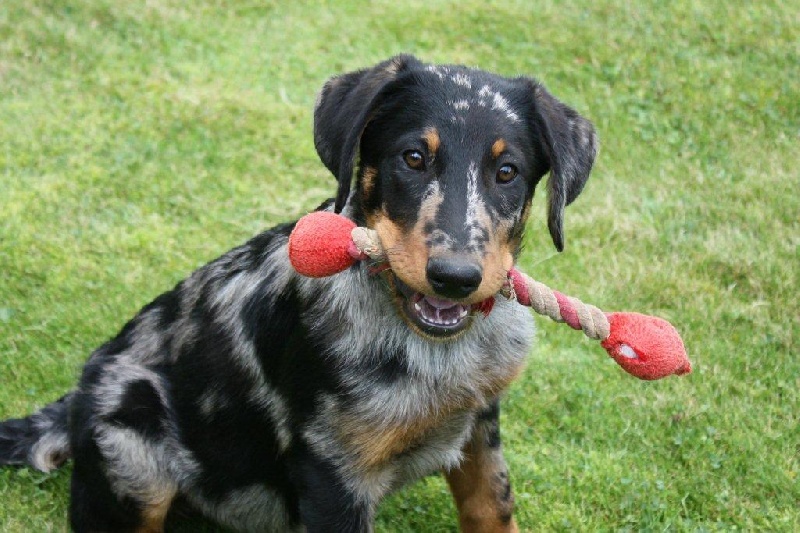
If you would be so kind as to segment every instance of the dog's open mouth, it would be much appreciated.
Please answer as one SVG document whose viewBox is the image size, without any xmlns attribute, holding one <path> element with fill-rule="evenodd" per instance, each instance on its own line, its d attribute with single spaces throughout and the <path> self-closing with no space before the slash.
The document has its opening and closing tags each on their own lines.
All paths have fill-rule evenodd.
<svg viewBox="0 0 800 533">
<path fill-rule="evenodd" d="M 425 295 L 410 288 L 394 275 L 394 282 L 397 294 L 400 301 L 400 308 L 406 319 L 416 328 L 424 334 L 438 339 L 442 339 L 455 336 L 467 329 L 471 322 L 472 306 L 441 298 Z"/>
</svg>

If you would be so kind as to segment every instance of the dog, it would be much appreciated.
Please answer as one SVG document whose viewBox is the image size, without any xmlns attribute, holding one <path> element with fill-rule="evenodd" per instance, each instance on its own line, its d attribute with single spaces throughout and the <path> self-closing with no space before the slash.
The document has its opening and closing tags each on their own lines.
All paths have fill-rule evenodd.
<svg viewBox="0 0 800 533">
<path fill-rule="evenodd" d="M 328 278 L 303 278 L 290 267 L 286 245 L 293 223 L 275 226 L 206 265 L 144 307 L 119 333 L 90 354 L 76 389 L 31 416 L 0 422 L 0 465 L 29 465 L 46 472 L 72 458 L 70 525 L 76 532 L 161 532 L 169 510 L 180 501 L 226 527 L 244 531 L 371 532 L 377 505 L 385 495 L 428 474 L 443 472 L 455 500 L 462 531 L 515 531 L 512 491 L 500 441 L 498 398 L 521 371 L 534 339 L 531 313 L 512 301 L 497 297 L 518 254 L 535 187 L 548 172 L 548 229 L 559 252 L 564 246 L 563 212 L 584 188 L 595 158 L 597 142 L 593 125 L 531 78 L 507 78 L 463 66 L 426 64 L 410 55 L 399 55 L 372 67 L 334 77 L 321 90 L 314 111 L 314 144 L 322 161 L 339 182 L 336 196 L 321 206 L 376 230 L 388 254 L 388 268 L 380 273 L 363 263 Z"/>
</svg>

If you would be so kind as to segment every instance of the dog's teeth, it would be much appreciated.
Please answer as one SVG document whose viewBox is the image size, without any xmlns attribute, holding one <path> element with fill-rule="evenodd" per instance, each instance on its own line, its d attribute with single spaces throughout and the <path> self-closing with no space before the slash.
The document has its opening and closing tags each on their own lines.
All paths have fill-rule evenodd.
<svg viewBox="0 0 800 533">
<path fill-rule="evenodd" d="M 457 326 L 469 313 L 468 308 L 462 305 L 455 304 L 450 306 L 439 307 L 430 303 L 427 299 L 424 298 L 418 301 L 410 300 L 413 304 L 413 308 L 421 319 L 433 326 L 440 327 L 450 327 Z"/>
</svg>

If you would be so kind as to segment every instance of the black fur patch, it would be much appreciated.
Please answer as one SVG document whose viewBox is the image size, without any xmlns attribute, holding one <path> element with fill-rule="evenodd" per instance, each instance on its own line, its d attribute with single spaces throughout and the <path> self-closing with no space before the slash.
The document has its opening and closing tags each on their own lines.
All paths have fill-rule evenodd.
<svg viewBox="0 0 800 533">
<path fill-rule="evenodd" d="M 128 384 L 122 397 L 118 408 L 109 418 L 109 423 L 133 429 L 140 433 L 147 438 L 155 438 L 162 435 L 165 427 L 167 414 L 156 390 L 148 380 L 137 380 Z"/>
<path fill-rule="evenodd" d="M 369 508 L 362 502 L 343 484 L 341 476 L 334 464 L 329 461 L 316 456 L 303 447 L 298 447 L 289 460 L 292 476 L 297 482 L 301 493 L 299 508 L 304 520 L 304 524 L 309 531 L 331 531 L 356 533 L 369 530 L 371 519 Z"/>
<path fill-rule="evenodd" d="M 70 522 L 73 530 L 79 533 L 98 531 L 133 531 L 141 525 L 141 508 L 132 497 L 118 495 L 112 490 L 111 483 L 107 476 L 103 458 L 94 439 L 92 416 L 94 400 L 89 394 L 76 393 L 71 404 L 71 428 L 70 443 L 74 459 L 74 465 L 71 483 Z"/>
<path fill-rule="evenodd" d="M 494 401 L 484 410 L 479 413 L 478 420 L 481 424 L 483 428 L 485 436 L 485 444 L 491 449 L 498 449 L 501 445 L 501 441 L 499 425 L 499 401 Z"/>
</svg>

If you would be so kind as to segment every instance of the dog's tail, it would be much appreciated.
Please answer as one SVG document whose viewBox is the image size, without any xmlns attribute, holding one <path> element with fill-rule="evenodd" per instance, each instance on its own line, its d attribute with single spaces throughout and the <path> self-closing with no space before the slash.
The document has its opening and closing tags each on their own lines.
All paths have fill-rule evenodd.
<svg viewBox="0 0 800 533">
<path fill-rule="evenodd" d="M 68 411 L 74 393 L 70 393 L 33 414 L 24 418 L 0 421 L 0 465 L 29 465 L 44 472 L 48 472 L 62 465 L 71 455 L 68 431 Z"/>
</svg>

